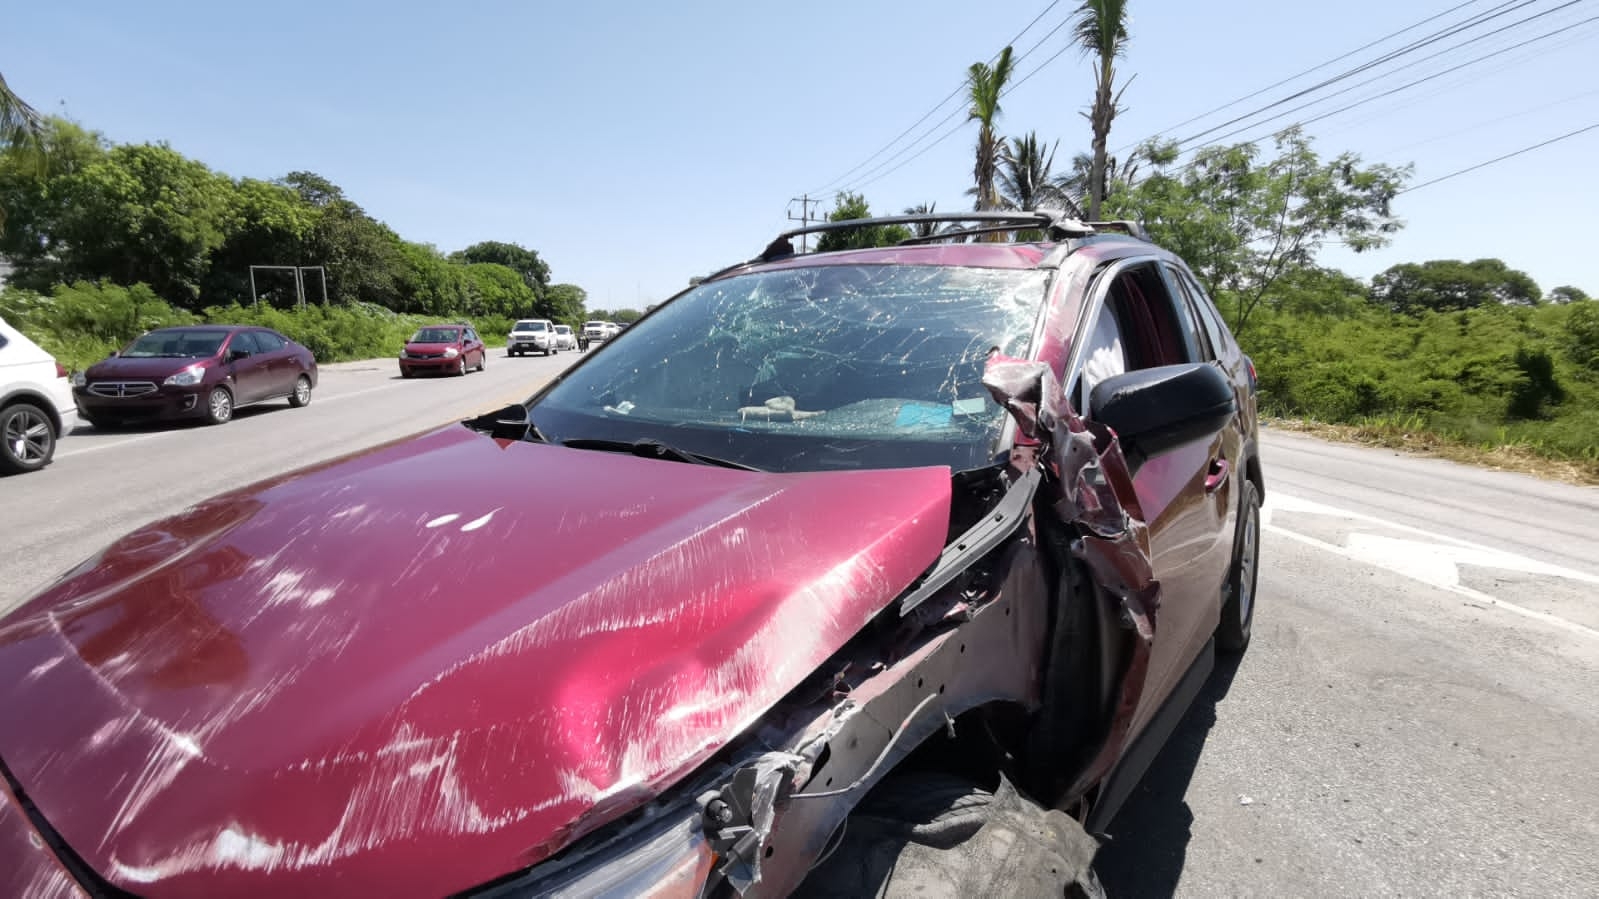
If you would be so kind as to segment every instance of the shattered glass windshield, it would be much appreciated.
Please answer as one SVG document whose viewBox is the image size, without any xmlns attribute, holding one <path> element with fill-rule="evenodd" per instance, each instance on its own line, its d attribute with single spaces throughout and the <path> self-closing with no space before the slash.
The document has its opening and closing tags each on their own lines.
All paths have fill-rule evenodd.
<svg viewBox="0 0 1599 899">
<path fill-rule="evenodd" d="M 641 321 L 543 395 L 532 408 L 533 420 L 549 439 L 659 440 L 692 451 L 776 471 L 944 464 L 959 469 L 989 464 L 1005 416 L 979 383 L 985 359 L 994 350 L 1024 358 L 1047 284 L 1044 271 L 905 265 L 827 265 L 750 274 L 703 284 Z"/>
</svg>

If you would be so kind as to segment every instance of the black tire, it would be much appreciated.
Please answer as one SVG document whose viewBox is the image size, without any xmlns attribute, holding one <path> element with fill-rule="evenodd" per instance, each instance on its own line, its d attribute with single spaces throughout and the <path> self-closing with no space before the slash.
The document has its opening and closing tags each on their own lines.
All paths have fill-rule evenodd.
<svg viewBox="0 0 1599 899">
<path fill-rule="evenodd" d="M 488 354 L 486 349 L 480 353 L 480 356 L 476 370 L 480 373 L 486 371 L 486 362 Z"/>
<path fill-rule="evenodd" d="M 295 408 L 301 408 L 310 404 L 312 397 L 312 387 L 309 376 L 303 374 L 298 376 L 294 389 L 289 398 L 289 404 Z"/>
<path fill-rule="evenodd" d="M 458 377 L 464 377 L 467 373 L 468 368 L 464 354 L 457 358 L 458 359 L 454 375 Z"/>
<path fill-rule="evenodd" d="M 51 463 L 57 439 L 56 427 L 49 414 L 39 407 L 30 403 L 15 403 L 0 410 L 0 471 L 16 474 L 36 471 Z"/>
<path fill-rule="evenodd" d="M 213 388 L 207 396 L 206 409 L 206 420 L 208 424 L 215 425 L 225 424 L 232 419 L 234 411 L 234 402 L 231 392 L 224 387 L 219 386 Z"/>
<path fill-rule="evenodd" d="M 1251 637 L 1259 569 L 1260 495 L 1253 482 L 1243 480 L 1238 519 L 1233 546 L 1233 557 L 1224 589 L 1221 619 L 1215 633 L 1217 648 L 1228 653 L 1241 653 L 1248 647 Z"/>
<path fill-rule="evenodd" d="M 409 369 L 401 368 L 401 377 L 407 379 L 414 378 L 414 372 Z"/>
<path fill-rule="evenodd" d="M 1004 778 L 992 793 L 962 778 L 934 771 L 891 776 L 867 795 L 846 821 L 836 847 L 817 864 L 795 895 L 810 897 L 912 897 L 959 899 L 988 896 L 1065 896 L 1080 899 L 1103 899 L 1104 893 L 1091 867 L 1098 843 L 1074 820 L 1061 811 L 1046 810 L 1023 796 Z"/>
</svg>

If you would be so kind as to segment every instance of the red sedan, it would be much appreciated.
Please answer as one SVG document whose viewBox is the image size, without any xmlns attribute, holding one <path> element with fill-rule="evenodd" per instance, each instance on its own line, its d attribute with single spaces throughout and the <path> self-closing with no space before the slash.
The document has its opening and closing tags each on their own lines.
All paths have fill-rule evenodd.
<svg viewBox="0 0 1599 899">
<path fill-rule="evenodd" d="M 470 370 L 482 371 L 486 368 L 487 348 L 471 326 L 453 324 L 429 326 L 419 329 L 406 344 L 399 356 L 399 367 L 402 377 L 410 378 L 419 373 L 444 373 L 463 376 Z"/>
</svg>

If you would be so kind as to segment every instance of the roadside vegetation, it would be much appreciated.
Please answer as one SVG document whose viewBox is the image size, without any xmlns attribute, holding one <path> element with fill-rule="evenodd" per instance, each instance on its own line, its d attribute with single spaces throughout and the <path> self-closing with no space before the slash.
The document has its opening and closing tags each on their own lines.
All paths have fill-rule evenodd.
<svg viewBox="0 0 1599 899">
<path fill-rule="evenodd" d="M 309 347 L 324 361 L 393 354 L 417 325 L 444 320 L 470 320 L 487 340 L 501 339 L 516 317 L 542 317 L 579 327 L 587 316 L 585 291 L 573 284 L 551 283 L 551 271 L 536 251 L 509 242 L 485 241 L 446 255 L 430 245 L 407 241 L 365 212 L 339 186 L 312 172 L 297 171 L 273 181 L 229 178 L 163 144 L 119 145 L 64 119 L 41 117 L 24 106 L 0 127 L 0 254 L 15 268 L 0 298 L 0 312 L 74 368 L 95 361 L 151 326 L 208 321 L 269 324 Z M 257 269 L 252 280 L 251 266 L 322 267 L 318 270 Z"/>
</svg>

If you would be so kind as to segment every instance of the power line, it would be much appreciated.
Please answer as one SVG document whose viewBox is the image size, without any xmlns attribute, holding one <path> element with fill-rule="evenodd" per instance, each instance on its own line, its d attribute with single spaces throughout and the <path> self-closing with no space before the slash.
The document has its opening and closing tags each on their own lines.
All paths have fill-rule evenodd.
<svg viewBox="0 0 1599 899">
<path fill-rule="evenodd" d="M 1396 192 L 1396 196 L 1424 188 L 1510 159 L 1599 128 L 1599 121 L 1590 125 L 1503 155 L 1406 188 Z"/>
<path fill-rule="evenodd" d="M 855 185 L 856 192 L 898 170 L 926 153 L 959 131 L 963 122 L 945 132 L 931 143 L 926 145 L 919 151 L 898 164 Z M 1034 75 L 1049 65 L 1066 52 L 1076 46 L 1075 42 L 1069 42 L 1058 50 L 1042 63 L 1037 66 L 1020 79 L 1006 87 L 1000 94 L 1001 99 L 1013 90 L 1019 87 Z M 943 119 L 935 129 L 931 129 L 928 133 L 948 122 L 953 115 Z M 1062 26 L 1057 26 L 1045 39 L 1054 34 Z M 1037 49 L 1042 40 L 1031 49 Z M 1023 59 L 1028 54 L 1024 54 Z M 1029 54 L 1033 51 L 1029 50 Z"/>
<path fill-rule="evenodd" d="M 1422 26 L 1444 17 L 1483 0 L 1467 0 L 1446 10 L 1412 24 L 1317 65 L 1171 126 L 1155 133 L 1160 134 L 1176 130 L 1306 76 Z M 1117 149 L 1118 154 L 1141 142 L 1136 142 Z"/>
<path fill-rule="evenodd" d="M 966 88 L 966 83 L 961 85 L 890 141 L 863 161 L 817 190 L 806 192 L 819 194 L 850 177 L 854 173 L 864 168 L 891 148 L 920 125 L 963 92 Z M 1004 46 L 1012 46 L 1062 1 L 1053 0 L 1046 7 Z M 991 65 L 1003 52 L 1003 48 L 989 59 Z"/>
<path fill-rule="evenodd" d="M 895 171 L 924 154 L 959 130 L 962 122 L 896 165 L 895 162 L 963 112 L 962 108 L 958 107 L 908 144 L 857 178 L 851 188 L 857 191 Z M 1024 53 L 1014 59 L 1013 65 L 1023 62 L 1050 38 L 1072 21 L 1069 15 L 1060 22 Z M 1001 93 L 1002 98 L 1076 44 L 1069 41 L 1064 47 L 1021 79 L 1005 88 Z"/>
<path fill-rule="evenodd" d="M 1599 16 L 1593 16 L 1496 50 L 1327 112 L 1295 122 L 1292 127 L 1307 125 L 1392 95 L 1484 61 L 1567 32 L 1595 21 L 1599 21 Z M 1479 40 L 1494 36 L 1540 17 L 1569 7 L 1584 0 L 1569 0 L 1565 4 L 1508 25 L 1385 73 L 1264 119 L 1222 134 L 1192 149 L 1199 150 L 1219 143 L 1233 136 L 1324 102 L 1329 99 L 1389 78 L 1395 73 L 1452 52 Z"/>
<path fill-rule="evenodd" d="M 1260 107 L 1177 141 L 1179 145 L 1187 144 L 1303 97 L 1442 40 L 1532 4 L 1537 0 L 1508 0 L 1498 6 L 1473 16 L 1465 21 L 1426 36 L 1402 47 Z M 1567 0 L 1569 5 L 1583 0 Z"/>
</svg>

